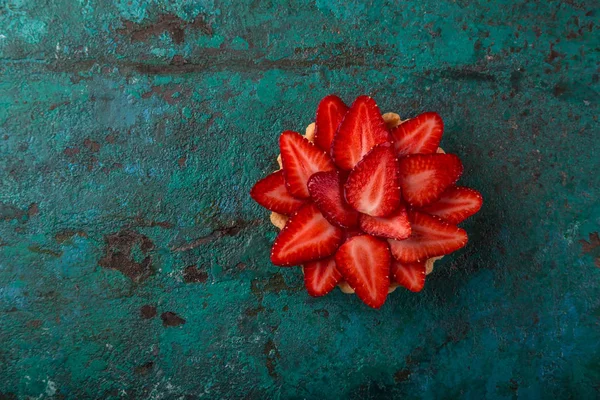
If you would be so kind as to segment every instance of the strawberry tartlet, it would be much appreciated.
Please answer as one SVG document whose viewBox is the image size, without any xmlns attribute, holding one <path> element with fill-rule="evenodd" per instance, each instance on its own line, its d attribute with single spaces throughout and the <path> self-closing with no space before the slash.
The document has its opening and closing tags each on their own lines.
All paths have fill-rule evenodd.
<svg viewBox="0 0 600 400">
<path fill-rule="evenodd" d="M 432 271 L 434 261 L 465 246 L 468 240 L 466 231 L 456 226 L 481 208 L 482 198 L 478 191 L 455 184 L 464 170 L 459 156 L 445 153 L 439 146 L 443 131 L 443 121 L 437 113 L 426 112 L 404 122 L 394 113 L 381 114 L 374 100 L 367 96 L 359 96 L 350 107 L 335 95 L 329 95 L 318 104 L 315 122 L 309 125 L 304 136 L 292 131 L 284 131 L 279 138 L 280 154 L 278 161 L 281 169 L 256 182 L 249 195 L 259 204 L 271 211 L 270 221 L 281 230 L 272 247 L 271 262 L 280 267 L 302 266 L 306 289 L 311 296 L 323 296 L 338 286 L 344 293 L 354 293 L 370 307 L 379 308 L 384 304 L 388 294 L 400 286 L 414 292 L 423 290 L 426 275 Z"/>
</svg>

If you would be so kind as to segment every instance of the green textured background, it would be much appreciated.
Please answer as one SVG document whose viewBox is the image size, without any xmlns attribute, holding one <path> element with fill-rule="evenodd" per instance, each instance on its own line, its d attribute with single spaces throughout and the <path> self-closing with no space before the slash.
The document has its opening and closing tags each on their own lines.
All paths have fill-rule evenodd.
<svg viewBox="0 0 600 400">
<path fill-rule="evenodd" d="M 444 1 L 386 2 L 212 1 L 0 0 L 0 398 L 138 398 L 161 399 L 232 398 L 475 398 L 600 398 L 600 242 L 587 235 L 600 230 L 599 33 L 598 1 Z M 374 96 L 384 111 L 396 111 L 406 118 L 427 110 L 438 110 L 447 125 L 442 147 L 461 156 L 466 170 L 461 182 L 483 192 L 484 209 L 464 225 L 470 235 L 470 245 L 439 263 L 420 294 L 397 290 L 380 311 L 371 310 L 354 297 L 337 292 L 317 300 L 305 294 L 300 270 L 272 267 L 268 257 L 275 230 L 268 222 L 268 213 L 249 199 L 250 185 L 276 167 L 277 135 L 284 129 L 302 130 L 310 122 L 319 99 L 330 93 L 338 93 L 348 102 L 363 92 Z"/>
</svg>

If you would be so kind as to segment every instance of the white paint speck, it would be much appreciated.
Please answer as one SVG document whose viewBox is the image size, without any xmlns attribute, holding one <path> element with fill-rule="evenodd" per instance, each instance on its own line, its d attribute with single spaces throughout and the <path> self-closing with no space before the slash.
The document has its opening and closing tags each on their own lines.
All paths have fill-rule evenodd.
<svg viewBox="0 0 600 400">
<path fill-rule="evenodd" d="M 53 396 L 56 392 L 56 384 L 52 381 L 49 378 L 47 381 L 46 389 L 45 391 L 48 396 Z"/>
</svg>

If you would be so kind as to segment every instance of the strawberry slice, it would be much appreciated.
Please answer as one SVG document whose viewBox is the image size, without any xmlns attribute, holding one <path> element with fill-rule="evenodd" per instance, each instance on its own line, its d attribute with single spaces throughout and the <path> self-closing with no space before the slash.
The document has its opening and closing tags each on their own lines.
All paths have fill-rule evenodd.
<svg viewBox="0 0 600 400">
<path fill-rule="evenodd" d="M 384 303 L 387 296 L 389 284 L 389 277 L 391 257 L 387 243 L 368 235 L 360 235 L 348 239 L 338 250 L 335 256 L 335 261 L 339 271 L 341 272 L 344 278 L 355 291 L 361 300 L 372 308 L 380 308 Z"/>
<path fill-rule="evenodd" d="M 400 205 L 401 194 L 398 179 L 399 172 L 397 160 L 391 143 L 385 143 L 377 146 L 363 158 L 349 174 L 345 187 L 345 194 L 347 202 L 359 212 L 373 216 L 385 216 L 390 214 Z"/>
<path fill-rule="evenodd" d="M 344 189 L 338 172 L 333 171 L 315 173 L 309 180 L 308 187 L 310 194 L 316 205 L 330 223 L 345 228 L 355 227 L 358 223 L 358 212 L 348 205 L 344 198 Z"/>
<path fill-rule="evenodd" d="M 359 96 L 349 109 L 340 125 L 332 143 L 332 157 L 337 166 L 345 170 L 350 170 L 375 146 L 381 143 L 391 141 L 391 137 L 377 105 L 371 97 L 365 96 Z"/>
<path fill-rule="evenodd" d="M 304 270 L 304 275 L 305 287 L 310 295 L 316 297 L 323 296 L 330 292 L 342 280 L 342 276 L 336 267 L 334 256 L 325 259 L 307 263 L 303 266 Z"/>
<path fill-rule="evenodd" d="M 392 254 L 398 261 L 406 263 L 412 263 L 418 261 L 424 261 L 429 258 L 448 254 L 465 246 L 468 240 L 467 233 L 462 229 L 447 223 L 437 217 L 434 217 L 424 213 L 412 210 L 408 212 L 409 219 L 411 226 L 412 232 L 410 237 L 401 241 L 390 239 L 388 240 Z"/>
<path fill-rule="evenodd" d="M 400 176 L 400 185 L 402 188 L 402 194 L 407 203 L 413 206 L 422 207 L 437 200 L 447 188 L 455 183 L 461 175 L 463 171 L 463 167 L 460 160 L 456 155 L 450 154 L 439 154 L 419 154 L 407 156 L 399 160 Z"/>
<path fill-rule="evenodd" d="M 426 112 L 404 122 L 391 130 L 395 145 L 396 153 L 400 156 L 419 153 L 422 154 L 430 154 L 436 152 L 442 138 L 444 125 L 441 117 L 436 112 Z"/>
<path fill-rule="evenodd" d="M 458 224 L 479 211 L 483 202 L 481 194 L 477 191 L 466 187 L 452 186 L 441 195 L 439 200 L 421 209 L 423 211 L 441 218 L 451 224 Z"/>
<path fill-rule="evenodd" d="M 391 278 L 396 282 L 402 286 L 413 292 L 418 292 L 422 290 L 425 284 L 426 272 L 426 262 L 422 261 L 413 263 L 404 263 L 394 260 L 391 264 Z"/>
<path fill-rule="evenodd" d="M 319 102 L 316 114 L 315 133 L 314 142 L 317 146 L 328 153 L 330 152 L 333 139 L 341 122 L 345 115 L 349 107 L 336 95 L 328 95 Z"/>
<path fill-rule="evenodd" d="M 286 188 L 282 170 L 279 170 L 258 181 L 250 191 L 250 195 L 256 202 L 269 210 L 286 215 L 290 215 L 300 207 L 304 202 L 291 196 Z"/>
<path fill-rule="evenodd" d="M 308 203 L 300 208 L 296 213 L 291 216 L 275 240 L 271 252 L 271 260 L 273 264 L 280 266 L 285 266 L 298 265 L 307 262 L 330 256 L 335 252 L 341 243 L 343 238 L 343 231 L 329 223 L 313 203 Z"/>
<path fill-rule="evenodd" d="M 344 198 L 344 187 L 338 171 L 329 171 L 325 172 L 318 172 L 308 179 L 308 190 L 313 200 L 323 215 L 329 222 L 342 228 L 350 228 L 358 225 L 358 212 L 349 205 Z"/>
<path fill-rule="evenodd" d="M 285 131 L 281 135 L 279 140 L 282 160 L 283 172 L 287 188 L 291 195 L 300 198 L 308 198 L 310 194 L 307 187 L 307 183 L 311 175 L 320 171 L 330 171 L 335 169 L 333 162 L 327 154 L 296 132 L 290 131 Z"/>
<path fill-rule="evenodd" d="M 411 227 L 408 219 L 408 215 L 405 207 L 402 205 L 390 215 L 386 217 L 374 217 L 364 214 L 360 214 L 359 223 L 361 230 L 371 235 L 400 240 L 408 238 L 411 233 Z"/>
</svg>

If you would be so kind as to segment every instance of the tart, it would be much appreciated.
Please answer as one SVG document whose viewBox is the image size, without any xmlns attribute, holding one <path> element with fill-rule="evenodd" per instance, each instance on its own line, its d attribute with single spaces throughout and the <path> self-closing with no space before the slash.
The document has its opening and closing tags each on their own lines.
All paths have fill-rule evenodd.
<svg viewBox="0 0 600 400">
<path fill-rule="evenodd" d="M 464 170 L 458 155 L 445 153 L 439 146 L 443 133 L 443 121 L 437 113 L 427 112 L 404 121 L 395 113 L 382 114 L 372 97 L 360 96 L 348 107 L 338 96 L 330 95 L 319 102 L 314 123 L 309 124 L 304 135 L 287 130 L 279 136 L 280 153 L 278 161 L 280 168 L 256 183 L 249 193 L 254 200 L 271 211 L 270 222 L 281 230 L 272 247 L 271 262 L 281 267 L 302 266 L 308 293 L 313 296 L 323 296 L 338 286 L 343 293 L 356 293 L 363 302 L 374 308 L 381 308 L 389 294 L 400 286 L 414 292 L 423 290 L 426 275 L 432 272 L 434 261 L 465 246 L 468 240 L 466 231 L 456 225 L 481 209 L 482 197 L 476 190 L 455 185 Z"/>
</svg>

